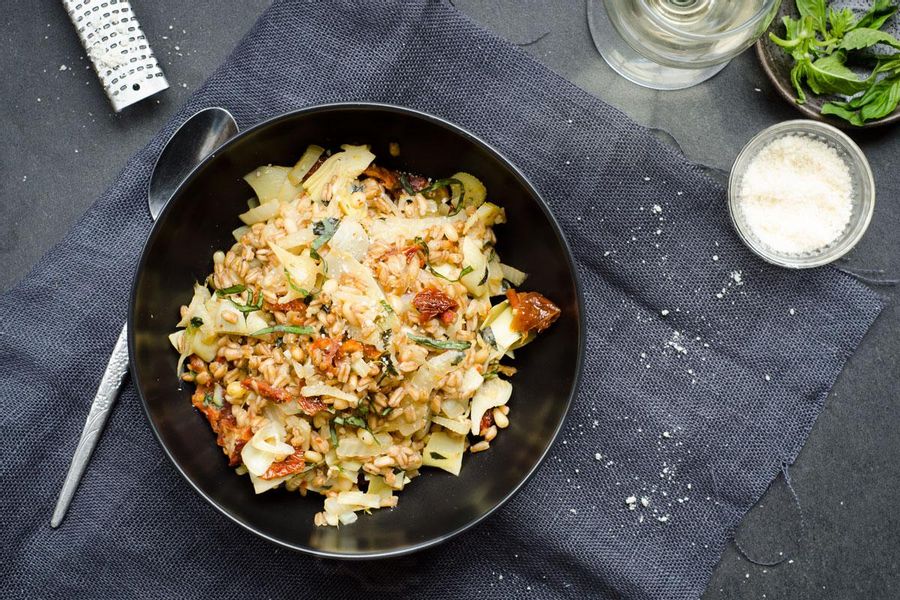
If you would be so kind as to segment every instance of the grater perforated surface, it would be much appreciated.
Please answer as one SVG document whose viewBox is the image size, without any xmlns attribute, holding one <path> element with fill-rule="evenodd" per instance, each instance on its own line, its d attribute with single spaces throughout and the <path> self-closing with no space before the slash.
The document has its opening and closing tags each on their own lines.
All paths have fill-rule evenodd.
<svg viewBox="0 0 900 600">
<path fill-rule="evenodd" d="M 169 87 L 167 80 L 157 62 L 128 0 L 62 0 L 91 62 L 115 111 L 120 111 L 124 108 Z"/>
</svg>

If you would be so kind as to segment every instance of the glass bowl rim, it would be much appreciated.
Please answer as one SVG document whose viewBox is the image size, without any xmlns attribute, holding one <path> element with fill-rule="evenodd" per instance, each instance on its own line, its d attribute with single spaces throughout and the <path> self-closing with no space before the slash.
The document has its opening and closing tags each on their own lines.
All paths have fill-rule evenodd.
<svg viewBox="0 0 900 600">
<path fill-rule="evenodd" d="M 860 147 L 846 134 L 830 124 L 808 119 L 795 119 L 778 123 L 764 129 L 752 137 L 742 148 L 732 164 L 727 187 L 727 205 L 730 219 L 739 238 L 755 254 L 769 263 L 786 268 L 801 269 L 820 267 L 833 262 L 851 251 L 858 243 L 869 227 L 874 211 L 876 199 L 876 191 L 874 177 L 869 162 Z M 837 247 L 813 256 L 800 255 L 792 257 L 777 253 L 764 246 L 744 227 L 740 224 L 736 214 L 738 178 L 738 166 L 742 167 L 740 177 L 744 175 L 746 166 L 752 158 L 749 153 L 750 149 L 763 141 L 771 141 L 792 133 L 808 133 L 813 131 L 843 147 L 852 158 L 852 162 L 847 165 L 851 172 L 855 172 L 868 190 L 867 197 L 860 197 L 859 201 L 863 208 L 858 217 L 851 220 L 848 226 L 858 227 L 858 231 L 844 240 L 844 247 Z"/>
</svg>

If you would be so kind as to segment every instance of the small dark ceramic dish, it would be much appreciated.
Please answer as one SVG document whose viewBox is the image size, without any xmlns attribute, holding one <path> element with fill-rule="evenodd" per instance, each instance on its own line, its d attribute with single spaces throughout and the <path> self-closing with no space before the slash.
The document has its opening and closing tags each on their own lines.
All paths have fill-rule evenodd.
<svg viewBox="0 0 900 600">
<path fill-rule="evenodd" d="M 783 0 L 781 8 L 767 31 L 756 44 L 756 53 L 766 74 L 782 97 L 807 117 L 827 123 L 842 129 L 856 129 L 877 127 L 897 122 L 900 118 L 900 108 L 884 118 L 858 126 L 852 124 L 847 121 L 819 113 L 826 102 L 835 98 L 834 96 L 816 95 L 806 88 L 807 102 L 799 105 L 795 100 L 795 92 L 791 82 L 790 74 L 793 64 L 793 59 L 769 39 L 768 34 L 771 32 L 780 37 L 784 37 L 784 26 L 781 18 L 787 15 L 797 19 L 798 15 L 794 0 Z M 837 0 L 827 5 L 839 9 L 846 7 L 851 8 L 859 16 L 872 5 L 871 0 Z M 895 36 L 900 35 L 900 19 L 895 17 L 890 20 L 883 29 Z"/>
<path fill-rule="evenodd" d="M 479 138 L 441 119 L 408 109 L 376 104 L 343 104 L 308 108 L 274 118 L 238 135 L 201 164 L 181 186 L 157 220 L 142 255 L 134 283 L 128 324 L 131 370 L 154 433 L 178 470 L 207 501 L 238 524 L 275 543 L 320 556 L 343 558 L 374 558 L 412 552 L 442 542 L 481 521 L 518 491 L 542 461 L 561 428 L 579 381 L 584 343 L 583 306 L 570 251 L 558 225 L 537 192 L 516 168 Z M 312 516 L 321 509 L 323 497 L 313 494 L 305 497 L 279 489 L 256 496 L 249 481 L 229 468 L 204 418 L 190 404 L 191 385 L 180 386 L 175 374 L 177 358 L 166 339 L 177 321 L 179 305 L 189 302 L 193 282 L 203 280 L 212 269 L 212 252 L 232 245 L 231 233 L 253 192 L 240 177 L 261 164 L 292 164 L 310 142 L 333 148 L 343 143 L 369 143 L 381 164 L 438 178 L 462 169 L 477 175 L 486 184 L 490 197 L 507 209 L 508 223 L 498 227 L 498 250 L 505 261 L 531 273 L 526 287 L 545 293 L 562 308 L 562 317 L 534 343 L 516 352 L 511 424 L 484 453 L 466 455 L 460 477 L 428 468 L 401 493 L 397 509 L 375 511 L 347 527 L 315 527 Z M 390 142 L 399 142 L 402 155 L 392 160 L 387 149 Z"/>
</svg>

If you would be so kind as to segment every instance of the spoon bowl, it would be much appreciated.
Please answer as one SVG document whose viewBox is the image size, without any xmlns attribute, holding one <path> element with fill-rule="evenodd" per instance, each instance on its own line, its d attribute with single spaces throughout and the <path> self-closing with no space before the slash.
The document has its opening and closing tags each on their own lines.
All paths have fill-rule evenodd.
<svg viewBox="0 0 900 600">
<path fill-rule="evenodd" d="M 238 132 L 238 126 L 233 116 L 225 109 L 218 107 L 211 107 L 197 112 L 185 121 L 173 134 L 160 154 L 152 172 L 148 186 L 148 200 L 150 212 L 154 221 L 176 190 L 195 167 Z"/>
</svg>

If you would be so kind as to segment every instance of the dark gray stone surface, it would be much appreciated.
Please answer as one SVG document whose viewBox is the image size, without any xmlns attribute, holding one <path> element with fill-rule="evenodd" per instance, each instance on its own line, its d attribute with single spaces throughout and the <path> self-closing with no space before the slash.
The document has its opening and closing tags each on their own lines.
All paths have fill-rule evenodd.
<svg viewBox="0 0 900 600">
<path fill-rule="evenodd" d="M 127 160 L 223 59 L 266 5 L 268 0 L 133 1 L 139 18 L 173 88 L 118 115 L 112 113 L 60 3 L 7 0 L 0 32 L 0 223 L 0 291 L 26 275 L 32 264 L 59 239 L 114 178 Z M 756 558 L 778 558 L 779 550 L 792 555 L 794 561 L 767 569 L 747 563 L 731 545 L 726 551 L 703 598 L 881 599 L 900 597 L 900 523 L 894 495 L 900 485 L 900 435 L 897 431 L 895 402 L 900 394 L 900 311 L 892 301 L 848 364 L 790 475 L 804 510 L 805 538 L 799 551 L 792 543 L 800 520 L 781 480 L 742 526 L 737 538 Z M 583 0 L 454 0 L 458 8 L 513 43 L 526 43 L 548 34 L 523 50 L 581 87 L 620 108 L 642 124 L 668 132 L 689 157 L 710 167 L 727 170 L 743 143 L 766 126 L 798 115 L 772 91 L 752 52 L 745 53 L 714 79 L 691 90 L 659 93 L 639 88 L 616 76 L 595 52 L 587 27 Z M 900 178 L 895 169 L 900 146 L 895 127 L 854 136 L 866 152 L 874 168 L 879 200 L 867 237 L 842 265 L 847 268 L 882 269 L 895 278 L 900 270 L 900 207 L 897 200 Z M 897 295 L 894 287 L 883 287 L 887 299 Z"/>
</svg>

